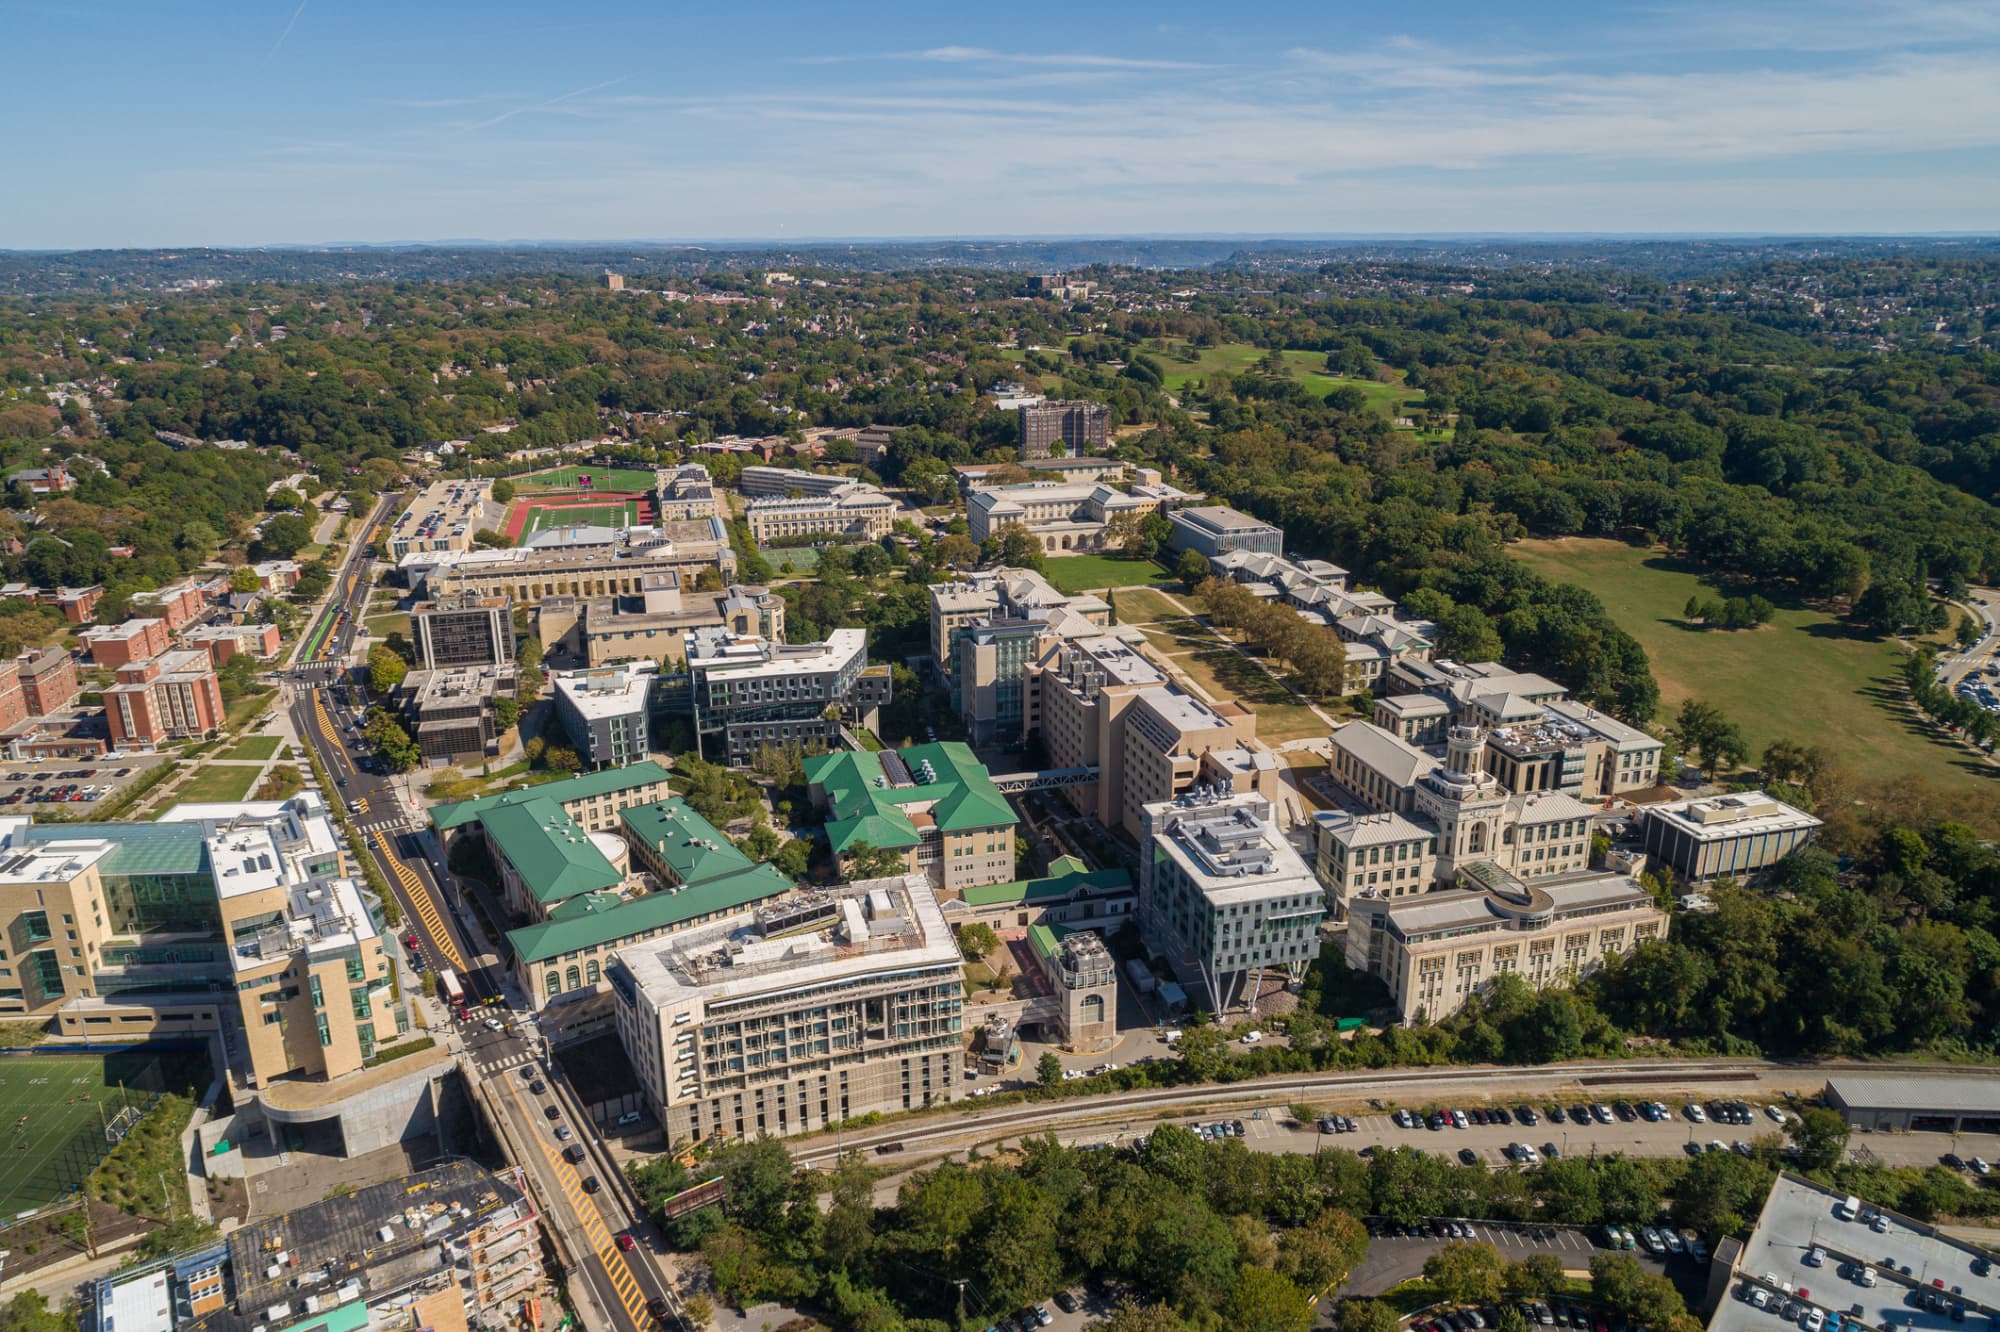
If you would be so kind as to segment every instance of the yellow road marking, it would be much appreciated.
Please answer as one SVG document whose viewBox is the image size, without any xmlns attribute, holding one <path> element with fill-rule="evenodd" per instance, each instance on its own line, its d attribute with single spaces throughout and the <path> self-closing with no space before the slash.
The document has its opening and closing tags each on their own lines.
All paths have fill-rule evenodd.
<svg viewBox="0 0 2000 1332">
<path fill-rule="evenodd" d="M 381 832 L 377 831 L 372 836 L 383 857 L 402 884 L 409 899 L 442 956 L 461 972 L 468 970 L 465 961 L 456 947 L 439 911 L 424 882 L 395 852 Z"/>
<path fill-rule="evenodd" d="M 577 1217 L 612 1288 L 635 1322 L 643 1327 L 647 1322 L 643 1290 L 622 1253 L 617 1247 L 590 1195 L 583 1191 L 579 1174 L 567 1160 L 542 1137 L 513 1083 L 504 1079 L 495 1079 L 523 1112 L 522 1118 L 528 1121 L 535 1141 Z"/>
</svg>

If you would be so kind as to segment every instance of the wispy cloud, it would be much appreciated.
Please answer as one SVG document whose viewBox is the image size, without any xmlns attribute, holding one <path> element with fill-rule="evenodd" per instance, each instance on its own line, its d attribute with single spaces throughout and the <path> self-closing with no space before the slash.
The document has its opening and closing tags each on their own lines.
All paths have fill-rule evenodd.
<svg viewBox="0 0 2000 1332">
<path fill-rule="evenodd" d="M 276 55 L 278 51 L 284 44 L 307 6 L 308 0 L 300 0 L 287 23 L 264 58 L 268 60 Z"/>
<path fill-rule="evenodd" d="M 1119 70 L 1195 70 L 1213 67 L 1202 63 L 1179 60 L 1142 58 L 1074 52 L 1048 52 L 1022 53 L 967 46 L 945 46 L 921 50 L 885 53 L 881 58 L 890 60 L 965 63 L 1042 65 Z"/>
<path fill-rule="evenodd" d="M 597 82 L 541 101 L 517 106 L 488 118 L 460 127 L 460 133 L 470 133 L 490 128 L 525 114 L 553 110 L 577 99 L 627 81 L 622 77 Z"/>
</svg>

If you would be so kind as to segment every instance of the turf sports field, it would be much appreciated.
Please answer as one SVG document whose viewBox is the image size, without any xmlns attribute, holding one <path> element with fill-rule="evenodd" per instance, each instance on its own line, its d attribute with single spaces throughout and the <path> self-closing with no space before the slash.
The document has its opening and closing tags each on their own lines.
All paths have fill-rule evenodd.
<svg viewBox="0 0 2000 1332">
<path fill-rule="evenodd" d="M 560 507 L 536 506 L 529 510 L 526 532 L 534 532 L 580 524 L 617 528 L 638 525 L 638 501 L 619 501 L 605 504 L 564 505 Z"/>
<path fill-rule="evenodd" d="M 72 1191 L 110 1148 L 104 1126 L 125 1103 L 142 1110 L 160 1091 L 186 1091 L 207 1074 L 208 1057 L 198 1052 L 172 1052 L 163 1054 L 15 1055 L 0 1059 L 0 1216 L 44 1206 Z"/>
<path fill-rule="evenodd" d="M 590 477 L 594 489 L 604 491 L 650 491 L 655 483 L 654 472 L 639 469 L 580 466 L 567 466 L 549 471 L 510 478 L 518 493 L 574 489 L 582 477 Z"/>
</svg>

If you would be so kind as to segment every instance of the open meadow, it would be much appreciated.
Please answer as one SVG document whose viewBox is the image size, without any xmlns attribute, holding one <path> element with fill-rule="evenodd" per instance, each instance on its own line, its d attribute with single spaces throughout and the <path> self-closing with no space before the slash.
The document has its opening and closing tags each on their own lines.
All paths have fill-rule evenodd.
<svg viewBox="0 0 2000 1332">
<path fill-rule="evenodd" d="M 1511 553 L 1546 576 L 1587 588 L 1602 600 L 1615 621 L 1645 646 L 1662 693 L 1662 720 L 1691 696 L 1715 705 L 1740 726 L 1750 746 L 1753 764 L 1769 741 L 1784 738 L 1833 748 L 1859 779 L 1881 782 L 1919 776 L 1946 790 L 1987 792 L 2000 800 L 2000 780 L 1967 751 L 1934 736 L 1902 703 L 1899 672 L 1904 653 L 1894 642 L 1857 636 L 1832 614 L 1785 600 L 1771 624 L 1751 630 L 1710 630 L 1688 625 L 1681 615 L 1691 593 L 1723 591 L 1667 552 L 1605 539 L 1567 538 L 1519 542 Z"/>
</svg>

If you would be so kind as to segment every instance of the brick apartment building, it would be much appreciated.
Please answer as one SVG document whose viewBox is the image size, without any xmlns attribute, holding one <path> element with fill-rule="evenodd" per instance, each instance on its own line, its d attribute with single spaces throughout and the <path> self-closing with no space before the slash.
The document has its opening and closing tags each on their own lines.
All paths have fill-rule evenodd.
<svg viewBox="0 0 2000 1332">
<path fill-rule="evenodd" d="M 157 614 L 166 620 L 169 630 L 177 631 L 200 617 L 208 606 L 208 596 L 201 583 L 191 579 L 184 579 L 163 588 L 135 593 L 129 598 L 129 605 Z"/>
<path fill-rule="evenodd" d="M 1045 459 L 1062 453 L 1085 454 L 1102 450 L 1109 441 L 1109 408 L 1104 404 L 1081 400 L 1051 400 L 1021 407 L 1019 411 L 1020 427 L 1019 456 L 1023 459 Z"/>
<path fill-rule="evenodd" d="M 206 651 L 214 665 L 218 667 L 237 655 L 245 653 L 257 658 L 270 658 L 278 652 L 282 640 L 279 628 L 274 624 L 230 624 L 198 627 L 182 635 L 180 641 L 188 647 Z"/>
<path fill-rule="evenodd" d="M 204 736 L 221 727 L 225 711 L 212 661 L 206 651 L 178 650 L 118 669 L 118 682 L 104 691 L 105 714 L 114 748 L 152 748 L 168 739 Z"/>
<path fill-rule="evenodd" d="M 168 649 L 170 637 L 167 621 L 160 618 L 136 618 L 119 624 L 92 627 L 79 635 L 94 662 L 101 667 L 114 669 L 155 656 Z"/>
<path fill-rule="evenodd" d="M 56 590 L 55 603 L 62 611 L 67 621 L 73 624 L 87 624 L 94 620 L 97 606 L 106 592 L 101 584 L 86 587 L 72 588 L 60 587 Z"/>
<path fill-rule="evenodd" d="M 59 710 L 75 698 L 80 689 L 74 657 L 60 648 L 44 648 L 18 659 L 19 675 L 28 716 L 46 716 Z"/>
<path fill-rule="evenodd" d="M 29 716 L 24 695 L 18 661 L 0 661 L 0 732 L 4 732 L 24 722 Z"/>
</svg>

